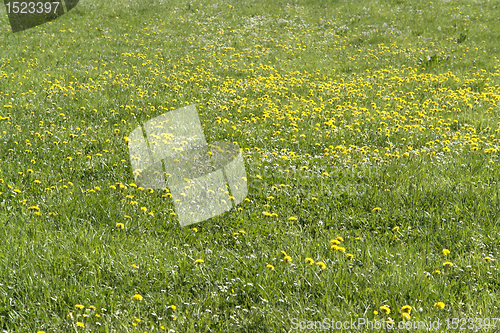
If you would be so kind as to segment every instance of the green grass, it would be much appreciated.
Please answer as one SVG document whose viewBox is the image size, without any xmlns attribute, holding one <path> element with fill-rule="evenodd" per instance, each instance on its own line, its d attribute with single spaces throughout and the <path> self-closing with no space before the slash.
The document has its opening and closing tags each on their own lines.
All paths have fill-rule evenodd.
<svg viewBox="0 0 500 333">
<path fill-rule="evenodd" d="M 294 330 L 296 321 L 379 319 L 401 322 L 401 307 L 411 305 L 411 320 L 440 321 L 443 332 L 454 318 L 499 318 L 499 250 L 500 238 L 499 171 L 500 66 L 497 51 L 499 47 L 498 1 L 273 1 L 105 1 L 86 0 L 59 19 L 20 33 L 11 34 L 4 11 L 0 20 L 0 284 L 0 328 L 7 332 L 159 332 L 278 332 Z M 166 190 L 150 192 L 135 187 L 125 137 L 146 120 L 189 104 L 196 104 L 208 141 L 235 141 L 243 148 L 249 185 L 248 200 L 224 215 L 181 229 Z M 330 241 L 339 237 L 345 252 L 331 250 Z M 306 257 L 325 264 L 325 269 L 305 263 Z M 385 316 L 379 307 L 389 305 L 391 313 Z M 446 305 L 442 311 L 433 306 L 440 301 Z M 292 259 L 285 264 L 282 250 Z M 132 301 L 135 294 L 142 295 L 142 301 Z M 496 332 L 495 326 L 478 331 Z"/>
</svg>

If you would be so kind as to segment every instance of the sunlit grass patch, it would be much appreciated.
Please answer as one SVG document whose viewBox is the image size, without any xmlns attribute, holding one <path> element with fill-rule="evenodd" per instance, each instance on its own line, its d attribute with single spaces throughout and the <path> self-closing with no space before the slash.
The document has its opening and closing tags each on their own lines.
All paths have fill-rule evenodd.
<svg viewBox="0 0 500 333">
<path fill-rule="evenodd" d="M 217 1 L 145 2 L 86 0 L 62 18 L 18 34 L 0 31 L 0 218 L 1 222 L 0 325 L 4 330 L 25 332 L 112 331 L 273 331 L 290 330 L 293 317 L 308 320 L 365 318 L 396 321 L 495 317 L 498 312 L 499 179 L 498 175 L 500 98 L 497 12 L 494 2 L 397 1 L 361 2 L 344 1 L 244 2 Z M 207 141 L 237 142 L 243 151 L 250 193 L 236 209 L 188 228 L 180 228 L 169 189 L 153 190 L 135 185 L 126 143 L 132 130 L 149 119 L 189 104 L 196 104 Z M 0 21 L 7 28 L 4 15 Z"/>
</svg>

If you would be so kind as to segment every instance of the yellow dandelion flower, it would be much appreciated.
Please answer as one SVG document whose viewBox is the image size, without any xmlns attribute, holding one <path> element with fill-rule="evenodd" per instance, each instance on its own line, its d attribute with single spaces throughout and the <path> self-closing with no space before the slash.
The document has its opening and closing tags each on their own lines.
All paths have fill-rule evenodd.
<svg viewBox="0 0 500 333">
<path fill-rule="evenodd" d="M 268 264 L 267 263 L 266 268 L 270 270 L 274 270 L 275 269 L 273 265 Z"/>
<path fill-rule="evenodd" d="M 345 254 L 347 259 L 350 260 L 352 260 L 354 257 L 354 255 L 350 253 L 347 253 Z"/>
<path fill-rule="evenodd" d="M 204 263 L 204 260 L 202 259 L 198 259 L 193 263 L 195 264 L 199 264 Z"/>
<path fill-rule="evenodd" d="M 288 264 L 289 263 L 293 260 L 292 259 L 290 256 L 285 256 L 283 260 L 284 262 L 284 263 Z"/>
<path fill-rule="evenodd" d="M 338 245 L 333 245 L 331 248 L 331 250 L 333 250 L 344 253 L 347 250 L 343 247 L 337 246 Z"/>
<path fill-rule="evenodd" d="M 122 223 L 116 223 L 116 227 L 122 230 L 124 229 L 124 224 Z"/>
<path fill-rule="evenodd" d="M 76 326 L 78 327 L 82 327 L 82 328 L 86 326 L 81 322 L 76 322 Z"/>
<path fill-rule="evenodd" d="M 280 252 L 283 256 L 284 257 L 288 256 L 287 255 L 285 251 L 280 251 Z"/>
<path fill-rule="evenodd" d="M 399 226 L 396 226 L 392 228 L 392 231 L 395 232 L 399 231 Z"/>
<path fill-rule="evenodd" d="M 326 264 L 323 262 L 318 262 L 316 263 L 321 270 L 325 270 L 326 268 Z"/>
<path fill-rule="evenodd" d="M 389 307 L 387 306 L 382 306 L 379 308 L 380 310 L 381 311 L 387 315 L 391 313 L 389 312 L 391 312 Z"/>
<path fill-rule="evenodd" d="M 412 307 L 408 305 L 404 305 L 401 309 L 401 312 L 406 313 L 410 314 L 409 313 L 411 312 L 412 308 Z"/>
<path fill-rule="evenodd" d="M 310 265 L 314 264 L 314 260 L 311 258 L 307 258 L 306 257 L 305 262 Z"/>
<path fill-rule="evenodd" d="M 141 212 L 146 212 L 147 210 L 147 208 L 145 207 L 141 207 L 140 211 L 141 209 Z"/>
<path fill-rule="evenodd" d="M 401 315 L 402 319 L 405 320 L 410 320 L 411 317 L 410 317 L 409 313 L 403 312 Z"/>
<path fill-rule="evenodd" d="M 137 301 L 142 301 L 143 299 L 143 298 L 140 294 L 135 294 L 132 298 L 134 301 L 139 302 Z"/>
<path fill-rule="evenodd" d="M 330 241 L 330 245 L 339 245 L 340 243 L 340 241 L 336 239 L 334 239 Z"/>
<path fill-rule="evenodd" d="M 488 261 L 492 259 L 489 257 L 484 257 L 483 260 Z"/>
<path fill-rule="evenodd" d="M 80 309 L 84 309 L 85 308 L 84 305 L 78 304 L 77 305 L 76 303 L 75 308 Z"/>
<path fill-rule="evenodd" d="M 437 302 L 434 304 L 434 308 L 440 309 L 440 310 L 444 309 L 445 305 L 443 302 Z"/>
<path fill-rule="evenodd" d="M 447 267 L 453 267 L 453 263 L 449 262 L 446 262 L 442 264 L 444 265 L 442 266 Z"/>
<path fill-rule="evenodd" d="M 379 314 L 379 312 L 375 310 L 374 309 L 373 313 L 375 316 Z"/>
<path fill-rule="evenodd" d="M 343 237 L 340 237 L 340 236 L 336 238 L 337 241 L 342 242 L 344 241 Z"/>
<path fill-rule="evenodd" d="M 441 271 L 439 270 L 435 270 L 433 273 L 433 274 L 440 275 L 441 273 Z"/>
<path fill-rule="evenodd" d="M 178 308 L 174 305 L 171 305 L 171 307 L 174 311 L 175 310 Z"/>
<path fill-rule="evenodd" d="M 198 229 L 195 227 L 194 226 L 191 230 L 196 233 L 197 231 L 198 233 Z"/>
<path fill-rule="evenodd" d="M 372 212 L 377 212 L 381 210 L 381 208 L 380 207 L 376 207 L 372 209 Z"/>
<path fill-rule="evenodd" d="M 297 220 L 297 217 L 293 216 L 292 216 L 287 219 L 291 221 Z"/>
<path fill-rule="evenodd" d="M 442 252 L 444 256 L 445 254 L 445 256 L 449 254 L 451 252 L 447 249 L 443 249 Z"/>
</svg>

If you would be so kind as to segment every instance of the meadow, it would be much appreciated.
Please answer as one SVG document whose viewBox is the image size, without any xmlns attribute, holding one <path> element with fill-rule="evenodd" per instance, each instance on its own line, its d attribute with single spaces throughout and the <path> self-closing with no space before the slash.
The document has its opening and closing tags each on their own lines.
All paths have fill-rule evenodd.
<svg viewBox="0 0 500 333">
<path fill-rule="evenodd" d="M 344 0 L 293 0 L 259 1 L 205 0 L 187 1 L 85 0 L 62 18 L 22 32 L 12 33 L 4 9 L 0 16 L 0 324 L 3 332 L 257 332 L 317 331 L 310 322 L 366 319 L 396 323 L 441 321 L 440 331 L 498 332 L 500 313 L 499 245 L 500 241 L 499 155 L 500 121 L 499 1 L 399 0 L 352 1 Z M 237 208 L 206 221 L 180 228 L 169 191 L 139 188 L 134 182 L 126 138 L 137 126 L 161 114 L 190 104 L 196 105 L 208 141 L 236 142 L 243 149 L 249 186 L 248 196 Z M 349 332 L 380 331 L 360 328 L 334 330 Z"/>
</svg>

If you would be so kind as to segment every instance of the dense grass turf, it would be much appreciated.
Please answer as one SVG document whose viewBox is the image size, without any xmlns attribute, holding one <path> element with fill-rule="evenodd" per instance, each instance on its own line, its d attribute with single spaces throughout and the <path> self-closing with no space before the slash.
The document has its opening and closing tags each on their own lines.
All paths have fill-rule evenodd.
<svg viewBox="0 0 500 333">
<path fill-rule="evenodd" d="M 172 330 L 178 332 L 284 332 L 320 320 L 382 320 L 441 321 L 441 332 L 456 318 L 499 318 L 499 273 L 500 214 L 499 175 L 500 27 L 498 1 L 343 1 L 164 1 L 86 0 L 58 20 L 12 35 L 4 10 L 0 22 L 0 224 L 0 328 L 8 332 L 152 332 Z M 237 209 L 181 230 L 167 191 L 151 191 L 135 187 L 125 137 L 140 124 L 156 116 L 192 103 L 197 106 L 208 141 L 235 141 L 244 149 L 250 195 Z M 482 331 L 498 331 L 499 323 Z"/>
</svg>

